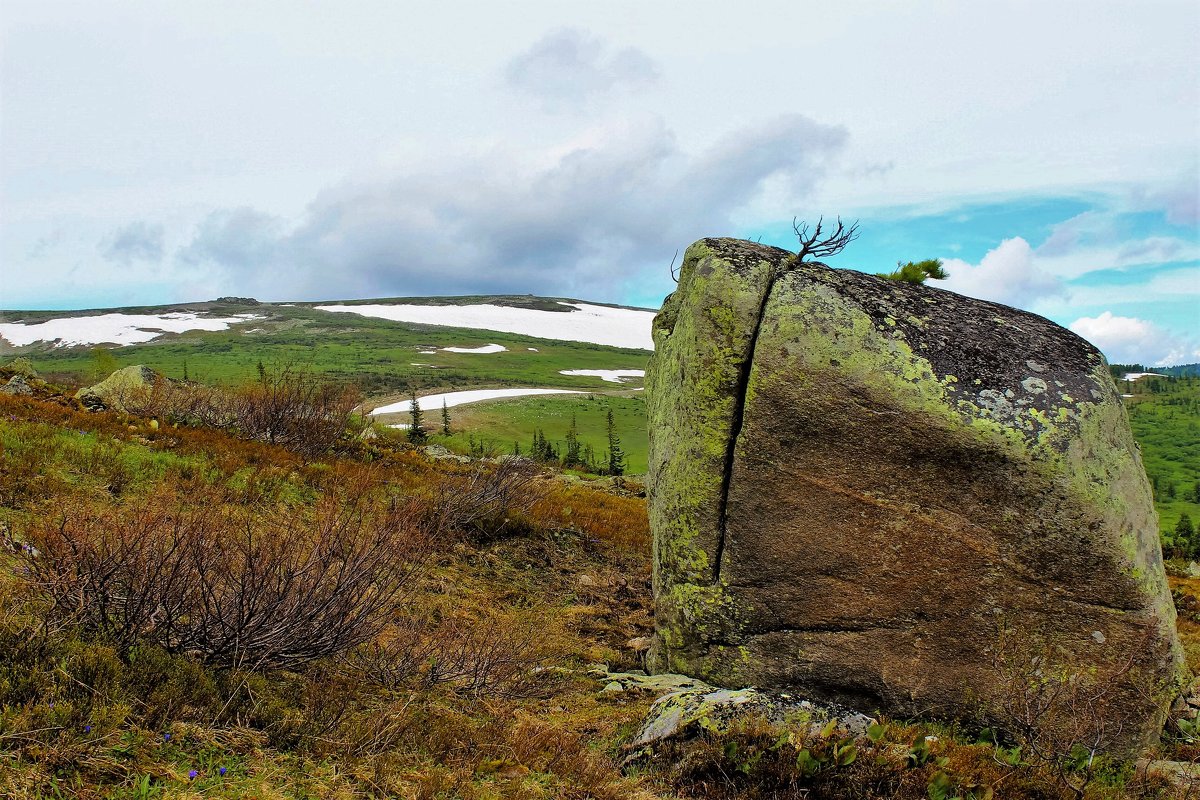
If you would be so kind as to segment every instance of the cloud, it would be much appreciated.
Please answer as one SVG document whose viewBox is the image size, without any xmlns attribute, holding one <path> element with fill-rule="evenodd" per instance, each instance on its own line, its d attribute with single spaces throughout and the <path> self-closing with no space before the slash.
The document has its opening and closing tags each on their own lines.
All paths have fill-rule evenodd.
<svg viewBox="0 0 1200 800">
<path fill-rule="evenodd" d="M 804 197 L 824 174 L 828 162 L 844 148 L 846 130 L 789 115 L 732 134 L 696 156 L 681 151 L 672 133 L 660 124 L 640 128 L 608 130 L 549 159 L 543 154 L 498 153 L 373 182 L 345 184 L 321 193 L 290 232 L 276 218 L 248 209 L 217 212 L 205 220 L 180 256 L 187 263 L 204 263 L 216 269 L 223 283 L 261 296 L 329 299 L 360 296 L 512 292 L 616 299 L 629 281 L 668 288 L 667 267 L 672 252 L 702 236 L 734 234 L 731 214 L 758 198 L 766 184 L 786 186 L 791 197 Z M 661 276 L 647 271 L 661 266 Z"/>
<path fill-rule="evenodd" d="M 158 262 L 163 258 L 165 231 L 163 224 L 135 221 L 118 229 L 105 241 L 100 244 L 99 249 L 102 256 L 109 260 L 128 267 L 135 261 Z"/>
<path fill-rule="evenodd" d="M 1049 236 L 1036 250 L 1037 255 L 1049 257 L 1065 255 L 1077 249 L 1083 241 L 1105 225 L 1103 215 L 1095 211 L 1086 211 L 1054 225 Z"/>
<path fill-rule="evenodd" d="M 1184 340 L 1165 331 L 1149 321 L 1132 317 L 1116 316 L 1107 310 L 1096 317 L 1082 317 L 1071 323 L 1068 328 L 1098 347 L 1112 363 L 1139 363 L 1151 366 L 1166 366 L 1200 360 L 1200 349 L 1195 342 Z"/>
<path fill-rule="evenodd" d="M 937 285 L 965 295 L 1018 307 L 1026 308 L 1044 298 L 1066 295 L 1066 287 L 1060 279 L 1038 266 L 1033 249 L 1022 237 L 1003 240 L 1000 245 L 988 252 L 978 264 L 974 265 L 960 259 L 946 259 L 943 264 L 950 277 Z"/>
<path fill-rule="evenodd" d="M 283 228 L 282 221 L 277 218 L 248 207 L 213 211 L 200 224 L 190 244 L 179 252 L 180 259 L 187 264 L 197 264 L 209 262 L 226 265 L 251 268 L 257 265 L 266 266 L 275 259 L 279 234 Z"/>
<path fill-rule="evenodd" d="M 655 83 L 659 77 L 659 67 L 644 51 L 632 47 L 614 50 L 603 40 L 580 29 L 566 28 L 550 32 L 524 52 L 511 59 L 505 68 L 504 75 L 507 84 L 514 89 L 538 98 L 549 110 L 580 106 L 592 98 L 618 90 L 633 90 Z"/>
<path fill-rule="evenodd" d="M 1176 181 L 1169 185 L 1151 190 L 1142 189 L 1133 194 L 1134 207 L 1145 210 L 1161 210 L 1167 221 L 1173 225 L 1194 228 L 1200 224 L 1200 172 L 1193 168 L 1187 171 Z"/>
</svg>

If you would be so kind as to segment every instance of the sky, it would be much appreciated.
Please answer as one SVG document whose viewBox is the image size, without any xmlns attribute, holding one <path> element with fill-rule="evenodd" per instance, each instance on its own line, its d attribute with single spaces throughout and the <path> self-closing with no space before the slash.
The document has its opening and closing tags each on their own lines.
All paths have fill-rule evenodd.
<svg viewBox="0 0 1200 800">
<path fill-rule="evenodd" d="M 790 247 L 793 217 L 858 219 L 862 236 L 830 265 L 883 272 L 900 261 L 942 258 L 950 275 L 942 287 L 1040 313 L 1093 341 L 1113 362 L 1157 364 L 1200 361 L 1200 7 L 1194 0 L 990 2 L 621 2 L 422 3 L 355 0 L 148 2 L 6 0 L 0 14 L 0 309 L 69 309 L 183 302 L 231 294 L 286 300 L 525 292 L 655 307 L 672 288 L 670 266 L 675 254 L 703 236 L 739 236 Z"/>
</svg>

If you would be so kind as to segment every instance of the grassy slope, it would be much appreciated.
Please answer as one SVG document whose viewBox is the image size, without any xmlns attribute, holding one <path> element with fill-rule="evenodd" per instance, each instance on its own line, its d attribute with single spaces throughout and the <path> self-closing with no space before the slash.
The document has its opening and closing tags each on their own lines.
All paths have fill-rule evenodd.
<svg viewBox="0 0 1200 800">
<path fill-rule="evenodd" d="M 549 440 L 558 443 L 564 442 L 574 414 L 581 446 L 592 445 L 597 459 L 602 459 L 607 451 L 607 411 L 611 409 L 614 416 L 614 428 L 626 457 L 628 474 L 645 474 L 647 459 L 646 416 L 644 398 L 639 394 L 628 396 L 592 394 L 576 396 L 538 396 L 491 402 L 450 409 L 453 435 L 449 440 L 439 435 L 434 438 L 456 450 L 467 452 L 471 437 L 500 452 L 512 452 L 514 442 L 518 442 L 522 452 L 528 452 L 534 431 L 540 429 Z M 440 425 L 440 413 L 435 409 L 427 414 L 427 425 L 435 431 Z"/>
<path fill-rule="evenodd" d="M 1200 523 L 1200 504 L 1195 503 L 1194 490 L 1200 479 L 1200 378 L 1183 378 L 1174 380 L 1146 379 L 1133 383 L 1120 382 L 1121 391 L 1134 394 L 1134 398 L 1127 398 L 1131 426 L 1142 451 L 1142 457 L 1147 473 L 1157 485 L 1156 504 L 1160 519 L 1160 530 L 1166 533 L 1172 532 L 1182 513 L 1188 513 L 1194 523 Z M 1169 488 L 1174 486 L 1174 498 Z M 1150 391 L 1157 386 L 1161 391 Z"/>
<path fill-rule="evenodd" d="M 634 369 L 644 367 L 648 352 L 495 332 L 401 323 L 350 314 L 324 312 L 300 306 L 214 307 L 215 314 L 249 311 L 271 315 L 221 332 L 193 332 L 164 336 L 150 343 L 107 349 L 119 365 L 144 364 L 172 378 L 183 377 L 185 364 L 191 379 L 217 383 L 234 383 L 255 377 L 257 363 L 297 364 L 361 386 L 367 394 L 382 398 L 410 390 L 464 388 L 470 386 L 541 386 L 600 389 L 604 385 L 596 378 L 561 376 L 560 369 Z M 98 361 L 89 348 L 53 349 L 26 348 L 24 352 L 40 372 L 90 380 L 96 376 Z M 439 353 L 425 356 L 418 351 L 447 346 L 475 347 L 490 343 L 503 344 L 510 352 L 491 354 Z"/>
<path fill-rule="evenodd" d="M 150 650 L 125 661 L 106 647 L 65 629 L 35 648 L 27 634 L 19 555 L 0 550 L 0 796 L 16 798 L 347 798 L 368 796 L 494 798 L 742 798 L 800 796 L 803 786 L 824 786 L 804 796 L 926 798 L 935 781 L 950 781 L 951 787 L 1002 786 L 1004 798 L 1056 798 L 1068 796 L 1039 766 L 1005 766 L 991 745 L 952 727 L 891 723 L 878 746 L 863 746 L 857 762 L 799 778 L 795 763 L 801 748 L 826 758 L 831 742 L 752 726 L 728 738 L 709 738 L 685 758 L 667 749 L 659 762 L 627 775 L 620 768 L 621 750 L 653 696 L 606 693 L 586 672 L 591 662 L 632 669 L 641 663 L 624 642 L 649 630 L 649 545 L 642 501 L 555 482 L 532 511 L 528 530 L 483 543 L 449 540 L 430 559 L 411 604 L 464 620 L 494 620 L 496 611 L 535 622 L 538 646 L 550 645 L 555 662 L 535 691 L 515 698 L 442 687 L 389 690 L 371 685 L 339 662 L 319 664 L 301 673 L 228 675 Z M 310 465 L 284 450 L 204 430 L 157 430 L 144 421 L 71 411 L 60 406 L 0 396 L 0 491 L 0 521 L 18 542 L 27 527 L 55 517 L 57 507 L 77 501 L 133 505 L 162 482 L 197 480 L 228 487 L 248 503 L 310 504 L 337 487 L 333 469 L 362 469 L 357 459 L 333 458 Z M 385 486 L 402 494 L 424 491 L 460 465 L 429 463 L 414 454 L 381 445 L 372 462 Z M 1127 797 L 1122 774 L 1093 783 L 1088 798 Z M 913 762 L 909 748 L 933 734 L 929 752 Z"/>
<path fill-rule="evenodd" d="M 623 643 L 649 631 L 649 571 L 646 520 L 642 500 L 556 484 L 531 512 L 529 532 L 481 544 L 446 542 L 428 562 L 411 603 L 436 615 L 462 620 L 534 620 L 553 667 L 531 692 L 515 697 L 443 686 L 395 691 L 373 686 L 336 661 L 299 674 L 230 675 L 150 650 L 126 663 L 107 648 L 63 631 L 38 650 L 14 645 L 29 640 L 19 558 L 0 546 L 0 796 L 8 798 L 133 798 L 137 797 L 308 798 L 382 796 L 530 797 L 563 796 L 646 797 L 647 793 L 618 770 L 619 745 L 645 710 L 650 697 L 602 697 L 586 666 L 598 662 L 633 668 L 640 661 Z M 333 458 L 308 465 L 286 451 L 203 430 L 154 430 L 144 422 L 75 412 L 46 404 L 0 396 L 0 527 L 20 542 L 24 531 L 64 503 L 89 502 L 136 505 L 159 485 L 194 479 L 229 489 L 249 503 L 311 504 L 333 487 L 331 468 L 355 469 L 356 460 Z M 460 465 L 440 465 L 382 445 L 372 468 L 400 495 L 429 491 Z M 226 692 L 242 684 L 254 698 L 250 706 L 221 721 Z M 375 725 L 387 731 L 386 744 L 371 736 Z"/>
</svg>

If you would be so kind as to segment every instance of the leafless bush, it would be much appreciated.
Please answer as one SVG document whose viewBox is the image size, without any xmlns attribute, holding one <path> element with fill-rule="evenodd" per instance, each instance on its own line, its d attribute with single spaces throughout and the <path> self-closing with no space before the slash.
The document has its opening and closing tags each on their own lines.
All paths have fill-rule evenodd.
<svg viewBox="0 0 1200 800">
<path fill-rule="evenodd" d="M 470 694 L 503 697 L 527 696 L 537 691 L 545 669 L 561 659 L 564 648 L 561 642 L 562 625 L 558 610 L 550 607 L 518 610 L 497 610 L 476 618 L 452 617 L 434 621 L 422 621 L 412 618 L 398 622 L 387 637 L 359 648 L 348 657 L 348 663 L 370 680 L 389 689 L 425 687 L 447 684 Z"/>
<path fill-rule="evenodd" d="M 114 405 L 133 415 L 159 418 L 174 423 L 236 430 L 246 437 L 284 446 L 304 456 L 311 457 L 325 453 L 345 435 L 360 397 L 354 389 L 291 366 L 262 369 L 259 380 L 232 390 L 192 383 L 174 381 L 158 376 L 151 384 L 120 387 L 113 390 L 112 401 Z"/>
<path fill-rule="evenodd" d="M 243 387 L 232 395 L 237 428 L 248 437 L 282 445 L 303 455 L 312 456 L 328 451 L 345 433 L 353 411 L 360 401 L 358 394 L 350 388 L 332 383 L 304 371 L 286 366 L 263 370 L 259 381 Z"/>
<path fill-rule="evenodd" d="M 437 486 L 430 504 L 433 528 L 443 531 L 456 531 L 477 542 L 498 538 L 508 533 L 517 532 L 524 523 L 522 519 L 545 494 L 539 484 L 537 467 L 523 459 L 506 459 L 497 464 L 479 464 L 469 474 L 446 479 Z"/>
<path fill-rule="evenodd" d="M 429 538 L 423 526 L 424 512 L 413 503 L 381 501 L 354 484 L 322 500 L 315 509 L 263 508 L 220 505 L 217 495 L 183 498 L 165 492 L 135 504 L 90 504 L 67 510 L 32 529 L 29 538 L 35 549 L 27 558 L 33 581 L 50 600 L 48 616 L 71 623 L 126 650 L 139 640 L 158 644 L 170 651 L 192 653 L 213 665 L 253 669 L 288 669 L 356 647 L 378 635 L 399 603 Z"/>
<path fill-rule="evenodd" d="M 1139 654 L 1148 652 L 1153 633 L 1147 629 L 1143 643 L 1130 648 L 1129 656 L 1118 662 L 1102 666 L 1082 665 L 1044 643 L 1038 644 L 1014 631 L 1002 629 L 994 663 L 1000 681 L 998 725 L 1017 740 L 1026 761 L 1047 770 L 1067 790 L 1082 799 L 1095 776 L 1097 758 L 1119 746 L 1126 718 L 1121 708 L 1122 695 L 1128 692 Z"/>
</svg>

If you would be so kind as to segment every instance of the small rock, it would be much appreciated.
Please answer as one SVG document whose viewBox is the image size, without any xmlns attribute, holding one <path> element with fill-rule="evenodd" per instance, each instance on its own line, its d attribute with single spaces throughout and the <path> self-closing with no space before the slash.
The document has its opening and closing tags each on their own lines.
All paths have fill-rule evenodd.
<svg viewBox="0 0 1200 800">
<path fill-rule="evenodd" d="M 638 733 L 627 749 L 635 751 L 666 739 L 687 739 L 701 732 L 718 733 L 728 730 L 735 720 L 749 714 L 757 715 L 779 724 L 806 726 L 811 734 L 816 735 L 832 720 L 836 720 L 835 730 L 853 737 L 863 736 L 875 720 L 863 714 L 829 704 L 816 704 L 785 693 L 765 691 L 752 688 L 736 690 L 715 688 L 701 684 L 697 687 L 672 692 L 657 699 Z"/>
<path fill-rule="evenodd" d="M 24 396 L 33 395 L 33 390 L 22 374 L 15 374 L 4 386 L 0 387 L 0 393 L 12 395 Z"/>
<path fill-rule="evenodd" d="M 626 647 L 636 652 L 641 652 L 649 650 L 652 644 L 652 637 L 647 636 L 632 638 L 626 643 Z"/>
<path fill-rule="evenodd" d="M 601 693 L 608 694 L 614 694 L 624 692 L 625 690 L 621 683 L 615 681 L 611 681 L 604 686 Z"/>
<path fill-rule="evenodd" d="M 1091 634 L 1091 637 L 1096 643 L 1101 644 L 1105 643 L 1106 638 L 1102 632 L 1098 630 L 1094 630 Z"/>
</svg>

